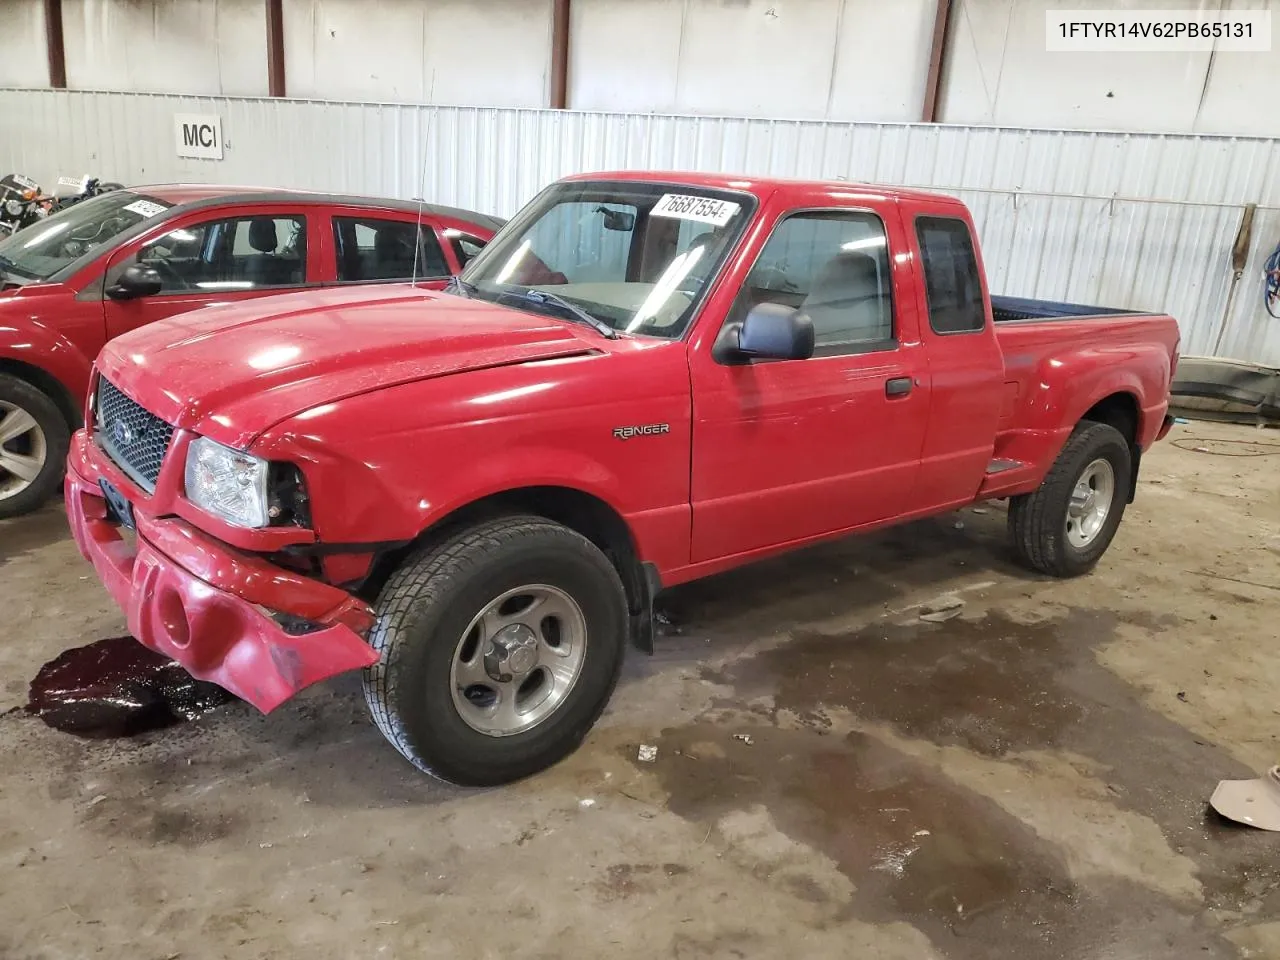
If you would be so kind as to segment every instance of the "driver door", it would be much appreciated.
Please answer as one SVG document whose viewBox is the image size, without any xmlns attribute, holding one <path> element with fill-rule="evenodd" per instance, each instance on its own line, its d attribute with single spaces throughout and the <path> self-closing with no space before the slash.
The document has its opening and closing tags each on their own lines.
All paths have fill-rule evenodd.
<svg viewBox="0 0 1280 960">
<path fill-rule="evenodd" d="M 914 298 L 894 297 L 895 290 L 914 290 L 908 262 L 889 253 L 906 248 L 899 217 L 892 204 L 864 208 L 800 211 L 782 219 L 774 229 L 738 293 L 728 320 L 740 320 L 753 307 L 768 302 L 800 310 L 814 325 L 816 347 L 812 358 L 726 365 L 701 350 L 691 360 L 694 406 L 692 561 L 698 563 L 804 541 L 866 525 L 904 512 L 917 482 L 929 405 L 930 386 Z"/>
<path fill-rule="evenodd" d="M 213 303 L 225 303 L 302 289 L 319 280 L 317 244 L 309 242 L 308 215 L 296 209 L 258 208 L 228 216 L 207 215 L 169 228 L 162 234 L 122 248 L 112 258 L 105 275 L 104 306 L 107 339 L 111 339 L 140 326 Z M 134 262 L 155 268 L 164 284 L 158 294 L 130 298 L 111 295 L 116 280 Z"/>
</svg>

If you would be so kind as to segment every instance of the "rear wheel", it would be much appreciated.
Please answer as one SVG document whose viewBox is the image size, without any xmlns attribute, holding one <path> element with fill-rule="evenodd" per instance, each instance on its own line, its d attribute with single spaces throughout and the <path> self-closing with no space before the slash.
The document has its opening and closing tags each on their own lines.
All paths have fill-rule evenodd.
<svg viewBox="0 0 1280 960">
<path fill-rule="evenodd" d="M 54 493 L 62 479 L 71 432 L 60 410 L 51 398 L 27 382 L 11 375 L 0 374 L 0 518 L 16 516 L 36 509 Z"/>
<path fill-rule="evenodd" d="M 562 526 L 532 515 L 492 520 L 464 531 L 411 557 L 389 580 L 378 601 L 379 618 L 369 640 L 381 659 L 363 675 L 366 698 L 377 727 L 404 757 L 426 773 L 459 785 L 487 786 L 510 782 L 548 767 L 575 749 L 603 710 L 616 683 L 625 650 L 628 620 L 623 586 L 613 565 L 589 540 Z"/>
<path fill-rule="evenodd" d="M 1057 577 L 1071 577 L 1089 572 L 1108 548 L 1121 521 L 1126 506 L 1131 479 L 1132 459 L 1128 442 L 1115 428 L 1105 424 L 1085 422 L 1073 433 L 1038 490 L 1011 500 L 1007 522 L 1015 553 L 1027 567 Z"/>
</svg>

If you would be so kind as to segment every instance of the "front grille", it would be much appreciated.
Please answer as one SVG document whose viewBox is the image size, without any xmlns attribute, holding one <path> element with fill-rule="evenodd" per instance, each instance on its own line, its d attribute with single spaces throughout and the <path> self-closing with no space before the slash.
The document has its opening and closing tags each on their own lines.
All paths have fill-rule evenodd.
<svg viewBox="0 0 1280 960">
<path fill-rule="evenodd" d="M 95 438 L 111 459 L 132 479 L 148 492 L 153 492 L 173 433 L 173 427 L 138 404 L 104 378 L 99 377 L 96 399 L 97 420 Z"/>
</svg>

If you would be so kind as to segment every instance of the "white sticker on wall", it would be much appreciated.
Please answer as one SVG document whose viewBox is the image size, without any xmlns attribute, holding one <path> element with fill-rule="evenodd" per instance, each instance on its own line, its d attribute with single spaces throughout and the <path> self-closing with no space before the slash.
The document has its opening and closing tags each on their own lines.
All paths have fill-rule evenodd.
<svg viewBox="0 0 1280 960">
<path fill-rule="evenodd" d="M 167 209 L 165 206 L 144 199 L 140 199 L 129 204 L 123 207 L 124 210 L 136 213 L 143 217 L 149 218 L 163 212 Z"/>
<path fill-rule="evenodd" d="M 216 115 L 175 114 L 176 154 L 181 157 L 219 160 L 223 159 L 223 142 L 220 117 Z"/>
<path fill-rule="evenodd" d="M 691 195 L 664 194 L 650 212 L 652 216 L 667 217 L 700 222 L 722 227 L 740 210 L 740 204 L 710 197 Z"/>
</svg>

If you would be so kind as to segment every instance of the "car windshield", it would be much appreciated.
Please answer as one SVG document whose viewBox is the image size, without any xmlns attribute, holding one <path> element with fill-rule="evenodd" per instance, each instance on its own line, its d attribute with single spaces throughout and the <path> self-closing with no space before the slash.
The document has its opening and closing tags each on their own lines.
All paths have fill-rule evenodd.
<svg viewBox="0 0 1280 960">
<path fill-rule="evenodd" d="M 710 282 L 749 221 L 755 201 L 749 194 L 645 182 L 568 182 L 553 185 L 526 207 L 468 266 L 455 288 L 459 293 L 572 320 L 594 320 L 617 332 L 676 338 L 682 336 Z"/>
<path fill-rule="evenodd" d="M 83 201 L 17 232 L 0 242 L 0 270 L 26 281 L 47 279 L 76 259 L 109 242 L 141 222 L 165 211 L 172 205 L 127 191 L 116 191 Z"/>
</svg>

